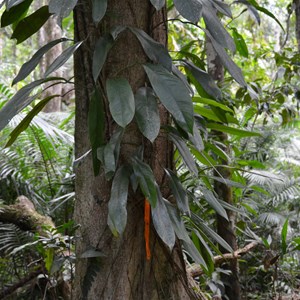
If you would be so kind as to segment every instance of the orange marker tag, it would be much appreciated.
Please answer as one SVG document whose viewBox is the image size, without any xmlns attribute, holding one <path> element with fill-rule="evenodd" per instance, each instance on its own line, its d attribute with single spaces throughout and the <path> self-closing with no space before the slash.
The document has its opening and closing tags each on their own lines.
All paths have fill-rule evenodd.
<svg viewBox="0 0 300 300">
<path fill-rule="evenodd" d="M 146 259 L 149 260 L 150 260 L 151 256 L 150 245 L 150 217 L 151 207 L 149 202 L 145 198 L 144 216 L 145 227 L 144 230 L 145 245 L 146 253 Z"/>
</svg>

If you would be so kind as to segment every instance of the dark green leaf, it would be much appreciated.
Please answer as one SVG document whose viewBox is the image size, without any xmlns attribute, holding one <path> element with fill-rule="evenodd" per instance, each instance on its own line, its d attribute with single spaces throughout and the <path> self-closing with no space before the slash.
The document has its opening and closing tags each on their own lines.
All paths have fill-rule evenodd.
<svg viewBox="0 0 300 300">
<path fill-rule="evenodd" d="M 196 263 L 202 266 L 202 268 L 207 269 L 207 266 L 205 261 L 201 255 L 200 255 L 198 250 L 195 246 L 193 242 L 190 239 L 189 243 L 182 241 L 183 246 L 187 253 L 195 262 Z"/>
<path fill-rule="evenodd" d="M 193 135 L 189 134 L 189 139 L 197 150 L 198 151 L 200 152 L 204 150 L 204 144 L 198 128 L 197 127 L 195 123 L 194 124 Z"/>
<path fill-rule="evenodd" d="M 109 102 L 109 106 L 112 116 L 116 123 L 122 127 L 124 127 L 129 124 L 132 120 L 134 115 L 135 109 L 135 102 L 133 93 L 130 85 L 128 81 L 124 78 L 116 78 L 107 80 L 106 84 L 107 94 Z"/>
<path fill-rule="evenodd" d="M 104 144 L 104 139 L 105 119 L 103 105 L 103 100 L 101 94 L 96 88 L 91 97 L 88 116 L 88 121 L 89 137 L 92 149 L 93 164 L 94 172 L 95 176 L 98 175 L 100 168 L 100 163 L 97 157 L 97 148 Z"/>
<path fill-rule="evenodd" d="M 39 9 L 34 12 L 34 13 L 23 19 L 18 23 L 11 37 L 13 40 L 14 38 L 17 40 L 17 44 L 21 43 L 27 39 L 39 30 L 48 19 L 51 15 L 48 10 L 48 6 L 44 6 Z"/>
<path fill-rule="evenodd" d="M 153 224 L 155 229 L 159 236 L 162 240 L 169 248 L 171 250 L 173 249 L 175 242 L 175 234 L 169 214 L 163 199 L 158 188 L 157 189 L 157 193 L 158 197 L 156 206 L 151 208 Z"/>
<path fill-rule="evenodd" d="M 107 0 L 93 0 L 93 4 L 92 13 L 93 20 L 95 23 L 99 23 L 101 21 L 105 14 L 107 9 Z"/>
<path fill-rule="evenodd" d="M 172 71 L 172 60 L 166 48 L 161 44 L 157 42 L 142 30 L 136 28 L 130 27 L 129 29 L 134 33 L 140 42 L 145 52 L 150 59 L 155 63 L 159 63 L 165 67 L 168 71 Z"/>
<path fill-rule="evenodd" d="M 172 74 L 167 71 L 163 66 L 159 65 L 154 65 L 148 64 L 143 66 L 155 92 L 159 98 L 162 103 L 166 108 L 172 115 L 181 128 L 188 132 L 193 133 L 193 129 L 194 117 L 192 101 L 188 91 L 182 81 Z"/>
<path fill-rule="evenodd" d="M 80 46 L 83 43 L 81 42 L 77 42 L 77 43 L 64 50 L 53 62 L 46 71 L 44 75 L 44 77 L 48 77 L 50 74 L 54 72 L 66 63 L 66 62 L 74 53 Z"/>
<path fill-rule="evenodd" d="M 243 185 L 243 184 L 236 181 L 230 180 L 225 178 L 213 176 L 210 176 L 210 178 L 219 182 L 224 183 L 224 184 L 232 187 L 241 188 L 243 189 L 247 187 L 248 186 Z"/>
<path fill-rule="evenodd" d="M 174 0 L 174 4 L 179 13 L 186 19 L 192 22 L 193 23 L 197 23 L 199 20 L 201 16 L 202 12 L 202 5 L 199 0 Z"/>
<path fill-rule="evenodd" d="M 203 196 L 204 198 L 211 207 L 221 216 L 228 221 L 228 217 L 226 211 L 223 207 L 219 202 L 212 191 L 206 189 L 202 189 Z"/>
<path fill-rule="evenodd" d="M 124 130 L 124 129 L 120 127 L 116 129 L 116 130 L 109 140 L 108 144 L 97 149 L 97 157 L 102 163 L 104 167 L 105 173 L 107 179 L 111 179 L 116 169 L 118 162 L 120 150 L 121 141 L 123 136 Z"/>
<path fill-rule="evenodd" d="M 222 62 L 222 63 L 235 80 L 242 86 L 245 87 L 247 86 L 240 68 L 237 66 L 229 56 L 225 50 L 219 43 L 215 41 L 211 34 L 206 30 L 205 31 L 207 35 L 210 39 L 212 43 L 213 47 L 219 56 Z"/>
<path fill-rule="evenodd" d="M 35 88 L 43 83 L 55 80 L 61 80 L 65 81 L 65 79 L 64 78 L 54 77 L 49 77 L 51 78 L 37 80 L 25 86 L 16 93 L 11 99 L 2 109 L 0 112 L 0 131 L 7 125 L 12 118 L 28 105 L 33 101 L 36 97 L 37 96 L 28 98 L 30 94 L 33 90 Z"/>
<path fill-rule="evenodd" d="M 189 170 L 197 176 L 198 172 L 196 164 L 194 159 L 190 152 L 190 151 L 185 142 L 176 132 L 170 132 L 169 135 L 170 138 L 177 148 L 185 163 Z"/>
<path fill-rule="evenodd" d="M 169 179 L 171 189 L 174 196 L 176 200 L 178 208 L 184 213 L 190 214 L 190 212 L 187 194 L 180 181 L 180 180 L 175 173 L 170 170 L 165 169 L 165 171 Z"/>
<path fill-rule="evenodd" d="M 22 65 L 21 69 L 17 75 L 14 79 L 12 85 L 13 85 L 27 77 L 35 68 L 39 63 L 44 54 L 57 44 L 69 40 L 65 38 L 61 38 L 50 42 L 38 50 L 29 61 Z"/>
<path fill-rule="evenodd" d="M 184 224 L 176 207 L 172 205 L 169 201 L 164 201 L 165 206 L 167 207 L 168 213 L 172 223 L 174 231 L 179 239 L 184 241 L 188 243 L 190 242 L 190 239 Z"/>
<path fill-rule="evenodd" d="M 185 62 L 187 67 L 191 72 L 191 73 L 194 77 L 208 94 L 217 99 L 221 99 L 222 97 L 222 93 L 220 89 L 218 87 L 215 82 L 209 74 L 197 67 L 192 63 L 188 61 Z"/>
<path fill-rule="evenodd" d="M 4 11 L 4 12 L 1 17 L 1 27 L 4 27 L 19 21 L 21 18 L 25 16 L 33 0 L 26 0 L 21 3 L 15 6 L 8 10 Z"/>
<path fill-rule="evenodd" d="M 110 199 L 108 205 L 108 224 L 111 230 L 116 236 L 121 235 L 124 231 L 126 226 L 127 220 L 127 211 L 126 207 L 127 203 L 128 191 L 129 181 L 130 175 L 127 168 L 125 166 L 121 166 L 117 171 L 115 175 L 112 183 L 111 194 Z"/>
<path fill-rule="evenodd" d="M 16 139 L 20 134 L 22 132 L 27 129 L 27 128 L 32 120 L 45 106 L 50 100 L 56 97 L 58 97 L 61 95 L 53 95 L 48 97 L 47 97 L 39 102 L 27 115 L 20 123 L 10 134 L 10 138 L 8 142 L 6 143 L 5 147 L 8 147 L 12 145 Z"/>
<path fill-rule="evenodd" d="M 244 137 L 257 136 L 261 136 L 261 134 L 256 132 L 249 131 L 231 127 L 215 123 L 209 123 L 207 124 L 207 128 L 208 128 L 222 132 L 225 132 L 233 135 L 237 135 L 239 137 Z"/>
<path fill-rule="evenodd" d="M 93 73 L 93 77 L 95 82 L 96 82 L 99 75 L 106 60 L 107 56 L 108 53 L 112 46 L 114 41 L 112 35 L 108 34 L 104 36 L 99 38 L 96 43 L 93 58 L 93 67 L 92 65 Z"/>
<path fill-rule="evenodd" d="M 144 195 L 147 199 L 151 205 L 152 209 L 156 206 L 157 200 L 157 191 L 155 178 L 151 169 L 149 165 L 143 162 L 139 159 L 137 157 L 133 157 L 132 160 L 132 164 L 134 172 L 140 187 Z"/>
<path fill-rule="evenodd" d="M 66 1 L 58 0 L 50 0 L 49 5 L 49 12 L 58 16 L 58 22 L 61 23 L 62 19 L 63 19 L 69 15 L 77 4 L 78 0 L 70 0 Z"/>
<path fill-rule="evenodd" d="M 227 48 L 233 52 L 235 51 L 235 45 L 234 41 L 222 24 L 219 18 L 218 18 L 215 10 L 207 6 L 203 11 L 203 16 L 206 26 L 207 29 L 216 42 L 223 48 Z"/>
<path fill-rule="evenodd" d="M 221 13 L 229 17 L 230 18 L 232 18 L 232 13 L 230 9 L 229 5 L 221 1 L 215 0 L 213 0 L 213 6 Z"/>
<path fill-rule="evenodd" d="M 137 92 L 135 96 L 135 110 L 136 108 L 135 116 L 138 126 L 143 135 L 147 138 L 152 142 L 154 141 L 158 134 L 160 129 L 160 118 L 158 108 L 157 101 L 150 88 L 140 88 Z"/>
<path fill-rule="evenodd" d="M 233 36 L 234 40 L 237 50 L 241 56 L 248 58 L 248 49 L 245 40 L 244 40 L 242 35 L 240 35 L 236 29 L 237 28 L 232 28 Z"/>
<path fill-rule="evenodd" d="M 150 0 L 152 4 L 156 9 L 156 10 L 160 10 L 165 4 L 165 0 Z"/>
</svg>

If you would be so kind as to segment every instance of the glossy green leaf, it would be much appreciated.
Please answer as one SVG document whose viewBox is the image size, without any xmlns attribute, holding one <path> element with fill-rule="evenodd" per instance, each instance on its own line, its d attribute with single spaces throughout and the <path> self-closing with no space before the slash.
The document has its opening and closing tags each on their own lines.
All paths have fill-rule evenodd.
<svg viewBox="0 0 300 300">
<path fill-rule="evenodd" d="M 48 10 L 48 6 L 44 6 L 39 9 L 34 12 L 34 13 L 23 19 L 19 22 L 14 30 L 12 35 L 11 38 L 17 40 L 17 44 L 21 43 L 30 37 L 40 29 L 48 19 L 51 15 Z"/>
<path fill-rule="evenodd" d="M 246 87 L 247 85 L 245 81 L 241 70 L 233 61 L 229 56 L 223 47 L 217 42 L 215 40 L 210 33 L 206 30 L 205 31 L 207 35 L 210 39 L 212 43 L 213 47 L 219 56 L 224 66 L 232 76 L 241 86 Z"/>
<path fill-rule="evenodd" d="M 121 142 L 124 132 L 124 128 L 120 127 L 115 130 L 108 143 L 104 146 L 99 147 L 97 150 L 97 157 L 102 163 L 104 167 L 105 174 L 107 179 L 111 179 L 116 169 L 118 162 L 120 150 Z"/>
<path fill-rule="evenodd" d="M 25 16 L 33 0 L 26 0 L 21 3 L 17 5 L 12 7 L 11 9 L 4 11 L 4 12 L 1 17 L 1 27 L 4 27 L 19 21 L 21 18 Z"/>
<path fill-rule="evenodd" d="M 164 203 L 167 208 L 170 219 L 172 223 L 173 228 L 176 234 L 176 235 L 179 239 L 188 243 L 190 242 L 190 239 L 187 231 L 180 215 L 179 212 L 174 205 L 173 205 L 168 201 L 164 200 Z"/>
<path fill-rule="evenodd" d="M 287 237 L 288 229 L 289 219 L 286 219 L 286 220 L 282 228 L 281 233 L 281 247 L 282 253 L 283 255 L 287 253 Z"/>
<path fill-rule="evenodd" d="M 37 87 L 46 82 L 52 81 L 54 80 L 58 80 L 67 81 L 63 78 L 55 77 L 49 77 L 51 78 L 37 80 L 27 85 L 22 88 L 11 98 L 9 102 L 7 102 L 0 112 L 0 131 L 6 126 L 13 117 L 32 102 L 37 96 L 29 97 L 32 91 Z"/>
<path fill-rule="evenodd" d="M 158 64 L 159 63 L 165 67 L 168 71 L 172 71 L 172 60 L 166 48 L 161 44 L 156 41 L 152 38 L 146 33 L 142 30 L 136 28 L 130 27 L 129 29 L 132 31 L 140 42 L 144 50 L 147 55 L 153 62 Z"/>
<path fill-rule="evenodd" d="M 224 218 L 224 219 L 228 221 L 228 217 L 226 211 L 223 207 L 219 202 L 212 191 L 206 189 L 202 189 L 203 196 L 204 198 L 207 202 L 216 212 L 218 214 Z"/>
<path fill-rule="evenodd" d="M 124 78 L 115 78 L 113 79 L 108 79 L 106 83 L 107 94 L 109 102 L 109 106 L 112 116 L 116 123 L 122 127 L 124 127 L 129 124 L 132 120 L 134 115 L 135 109 L 135 102 L 133 93 L 130 85 L 128 81 Z"/>
<path fill-rule="evenodd" d="M 110 199 L 108 203 L 108 225 L 113 233 L 116 235 L 121 235 L 124 231 L 126 226 L 127 220 L 127 209 L 126 209 L 128 194 L 128 190 L 130 174 L 128 170 L 125 166 L 121 166 L 116 172 L 112 183 L 111 194 Z"/>
<path fill-rule="evenodd" d="M 199 0 L 174 0 L 174 4 L 176 8 L 181 15 L 181 16 L 190 21 L 193 23 L 197 23 L 199 20 L 201 16 L 202 12 L 202 5 Z"/>
<path fill-rule="evenodd" d="M 160 128 L 160 118 L 159 114 L 157 101 L 150 88 L 140 88 L 135 95 L 135 117 L 138 126 L 142 134 L 152 142 L 153 142 L 158 135 Z"/>
<path fill-rule="evenodd" d="M 170 132 L 169 135 L 170 138 L 177 148 L 179 152 L 182 157 L 184 162 L 190 171 L 196 175 L 197 177 L 198 172 L 195 160 L 191 154 L 191 153 L 185 142 L 179 135 L 174 132 Z"/>
<path fill-rule="evenodd" d="M 143 66 L 147 74 L 151 84 L 155 92 L 159 98 L 162 103 L 166 108 L 172 115 L 181 128 L 188 132 L 193 133 L 193 129 L 194 117 L 192 101 L 188 91 L 182 81 L 172 74 L 167 71 L 163 66 L 159 65 L 154 65 L 148 64 Z"/>
<path fill-rule="evenodd" d="M 194 65 L 193 63 L 186 61 L 185 63 L 187 68 L 189 69 L 192 75 L 199 83 L 208 94 L 217 99 L 221 99 L 222 97 L 222 93 L 215 82 L 209 74 Z"/>
<path fill-rule="evenodd" d="M 97 158 L 97 148 L 104 144 L 105 117 L 104 115 L 103 100 L 100 91 L 96 88 L 91 97 L 89 106 L 88 121 L 88 125 L 89 137 L 92 149 L 93 167 L 95 176 L 99 174 L 100 166 L 100 162 Z"/>
<path fill-rule="evenodd" d="M 189 206 L 188 199 L 186 191 L 183 187 L 180 180 L 174 172 L 170 170 L 165 169 L 165 171 L 169 179 L 169 181 L 173 196 L 175 197 L 177 204 L 178 207 L 183 213 L 190 214 L 190 210 Z"/>
<path fill-rule="evenodd" d="M 44 76 L 44 77 L 48 77 L 50 74 L 54 72 L 66 63 L 68 59 L 72 56 L 77 49 L 81 46 L 82 42 L 77 42 L 77 43 L 64 50 L 53 62 L 48 68 L 45 73 Z"/>
<path fill-rule="evenodd" d="M 195 112 L 201 116 L 207 118 L 208 120 L 212 120 L 218 122 L 222 122 L 222 120 L 211 110 L 213 109 L 203 107 L 202 105 L 196 104 L 195 103 L 194 108 Z"/>
<path fill-rule="evenodd" d="M 207 266 L 205 261 L 201 255 L 200 254 L 198 250 L 195 246 L 193 242 L 190 239 L 190 242 L 188 243 L 184 241 L 182 241 L 183 248 L 187 251 L 187 253 L 195 262 L 196 263 L 200 265 L 203 269 L 207 269 Z"/>
<path fill-rule="evenodd" d="M 151 169 L 149 165 L 143 162 L 139 159 L 137 157 L 133 157 L 132 160 L 132 164 L 134 172 L 135 175 L 139 184 L 140 189 L 151 205 L 152 209 L 156 206 L 157 202 L 157 191 L 155 178 Z"/>
<path fill-rule="evenodd" d="M 208 128 L 222 132 L 225 132 L 230 134 L 235 135 L 242 138 L 243 137 L 257 136 L 261 136 L 261 134 L 256 132 L 244 130 L 223 125 L 215 123 L 209 123 L 207 124 L 207 128 Z"/>
<path fill-rule="evenodd" d="M 234 111 L 229 107 L 221 103 L 214 100 L 201 97 L 196 96 L 194 97 L 193 98 L 193 102 L 204 104 L 206 104 L 212 106 L 218 107 L 225 111 L 227 111 L 233 113 Z"/>
<path fill-rule="evenodd" d="M 10 138 L 6 144 L 5 147 L 8 147 L 12 145 L 17 138 L 23 131 L 27 129 L 30 124 L 32 120 L 45 106 L 50 100 L 56 97 L 58 97 L 61 95 L 53 95 L 48 97 L 47 97 L 39 102 L 26 116 L 19 124 L 10 134 Z"/>
<path fill-rule="evenodd" d="M 70 39 L 62 38 L 52 41 L 41 48 L 35 53 L 29 61 L 22 65 L 22 66 L 16 77 L 14 79 L 12 85 L 13 85 L 24 79 L 34 70 L 41 60 L 44 54 L 57 44 L 66 41 Z"/>
<path fill-rule="evenodd" d="M 104 36 L 99 38 L 96 43 L 94 52 L 93 57 L 93 62 L 92 69 L 94 81 L 96 82 L 105 62 L 107 57 L 108 53 L 112 46 L 114 41 L 112 35 L 108 34 Z"/>
<path fill-rule="evenodd" d="M 157 10 L 159 10 L 164 7 L 165 3 L 165 0 L 150 0 L 150 1 L 152 4 L 156 9 Z"/>
<path fill-rule="evenodd" d="M 167 245 L 170 250 L 172 250 L 175 244 L 176 237 L 175 236 L 175 232 L 173 228 L 171 220 L 166 206 L 158 188 L 157 189 L 157 193 L 158 197 L 156 206 L 151 208 L 152 215 L 152 219 L 154 227 L 157 233 L 163 242 Z"/>
<path fill-rule="evenodd" d="M 58 22 L 61 23 L 62 19 L 70 15 L 70 14 L 76 5 L 78 1 L 79 0 L 70 0 L 66 1 L 58 0 L 50 0 L 49 5 L 49 11 L 51 14 L 55 14 L 58 18 Z"/>
<path fill-rule="evenodd" d="M 216 11 L 212 8 L 211 8 L 207 6 L 203 10 L 203 16 L 206 26 L 206 28 L 214 39 L 222 48 L 226 48 L 234 52 L 236 48 L 235 45 L 234 41 L 228 32 L 224 27 L 220 20 L 217 16 Z"/>
<path fill-rule="evenodd" d="M 99 23 L 101 21 L 105 14 L 107 9 L 107 0 L 93 0 L 92 14 L 93 20 L 95 23 Z"/>
<path fill-rule="evenodd" d="M 233 36 L 237 51 L 238 51 L 241 56 L 248 58 L 248 50 L 247 45 L 242 35 L 240 35 L 236 29 L 237 28 L 232 28 L 232 30 Z"/>
</svg>

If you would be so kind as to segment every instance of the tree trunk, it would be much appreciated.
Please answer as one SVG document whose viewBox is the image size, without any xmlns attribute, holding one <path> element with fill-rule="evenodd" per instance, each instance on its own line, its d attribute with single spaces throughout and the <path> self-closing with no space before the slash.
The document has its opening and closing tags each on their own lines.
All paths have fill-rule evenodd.
<svg viewBox="0 0 300 300">
<path fill-rule="evenodd" d="M 222 275 L 222 280 L 226 286 L 225 292 L 229 300 L 240 300 L 240 288 L 238 272 L 238 259 L 236 258 L 223 265 L 223 267 L 231 271 L 231 275 L 226 276 Z M 217 233 L 231 246 L 234 251 L 238 249 L 235 232 L 235 213 L 227 209 L 228 221 L 219 215 L 217 215 Z M 207 61 L 209 74 L 215 79 L 213 80 L 222 81 L 224 77 L 224 69 L 218 56 L 212 45 L 211 41 L 207 37 L 206 43 Z M 214 190 L 218 197 L 229 204 L 233 205 L 232 192 L 231 187 L 221 182 L 215 181 L 214 184 Z M 226 148 L 222 149 L 229 154 L 228 141 L 228 134 L 215 131 L 213 133 L 214 138 L 224 144 Z M 214 172 L 214 176 L 221 176 L 225 179 L 230 179 L 231 173 L 229 169 L 225 167 L 217 167 Z M 227 161 L 222 160 L 221 164 L 225 166 L 229 164 Z M 221 248 L 221 252 L 225 254 L 228 250 Z"/>
<path fill-rule="evenodd" d="M 300 51 L 300 0 L 294 0 L 295 9 L 296 23 L 295 25 L 296 37 L 298 48 L 299 53 Z"/>
<path fill-rule="evenodd" d="M 146 260 L 144 241 L 143 197 L 130 191 L 127 208 L 128 218 L 126 229 L 122 236 L 115 238 L 110 231 L 107 225 L 108 201 L 110 197 L 111 182 L 107 181 L 101 171 L 99 176 L 94 178 L 91 157 L 89 157 L 76 169 L 76 193 L 75 216 L 76 223 L 81 225 L 78 235 L 76 251 L 77 259 L 74 289 L 74 299 L 110 299 L 117 300 L 134 299 L 138 300 L 147 299 L 192 299 L 196 298 L 189 290 L 181 248 L 178 242 L 171 253 L 151 228 L 151 246 L 152 254 L 150 262 Z M 89 99 L 94 87 L 92 76 L 92 57 L 96 39 L 115 25 L 125 25 L 137 27 L 143 30 L 165 44 L 166 40 L 166 29 L 162 23 L 165 17 L 165 10 L 156 13 L 150 5 L 150 1 L 127 0 L 123 1 L 112 0 L 108 2 L 108 8 L 104 19 L 97 28 L 92 21 L 91 12 L 91 1 L 80 0 L 74 12 L 76 40 L 86 40 L 85 44 L 75 54 L 76 119 L 75 130 L 76 157 L 80 157 L 90 149 L 87 126 Z M 101 74 L 99 85 L 103 87 L 107 78 L 118 76 L 123 76 L 129 81 L 134 92 L 140 87 L 145 86 L 146 78 L 141 64 L 148 61 L 138 41 L 129 31 L 122 33 L 111 50 Z M 133 122 L 127 128 L 122 141 L 120 160 L 126 163 L 140 145 L 145 145 L 145 158 L 152 167 L 158 183 L 161 187 L 165 185 L 162 167 L 172 167 L 172 148 L 162 132 L 153 146 L 143 139 Z M 114 126 L 110 115 L 107 109 L 107 103 L 104 103 L 106 118 L 106 134 L 107 140 L 111 136 Z M 98 249 L 104 257 L 96 258 L 80 258 L 81 254 L 89 248 Z M 161 108 L 162 125 L 169 122 L 169 117 L 165 110 Z M 155 32 L 151 32 L 151 28 L 156 28 Z M 162 193 L 167 192 L 162 189 Z"/>
</svg>

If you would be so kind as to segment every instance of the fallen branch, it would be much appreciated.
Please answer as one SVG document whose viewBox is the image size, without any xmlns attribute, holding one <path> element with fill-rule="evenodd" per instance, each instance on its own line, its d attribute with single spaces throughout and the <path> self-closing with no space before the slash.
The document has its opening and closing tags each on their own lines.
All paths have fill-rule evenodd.
<svg viewBox="0 0 300 300">
<path fill-rule="evenodd" d="M 242 248 L 237 250 L 232 253 L 228 253 L 221 255 L 215 256 L 214 259 L 214 263 L 215 265 L 219 265 L 229 260 L 240 258 L 240 256 L 248 252 L 252 249 L 258 245 L 258 241 L 254 241 Z M 192 278 L 203 275 L 204 273 L 203 269 L 198 265 L 194 264 L 187 268 L 187 272 L 191 275 Z"/>
</svg>

